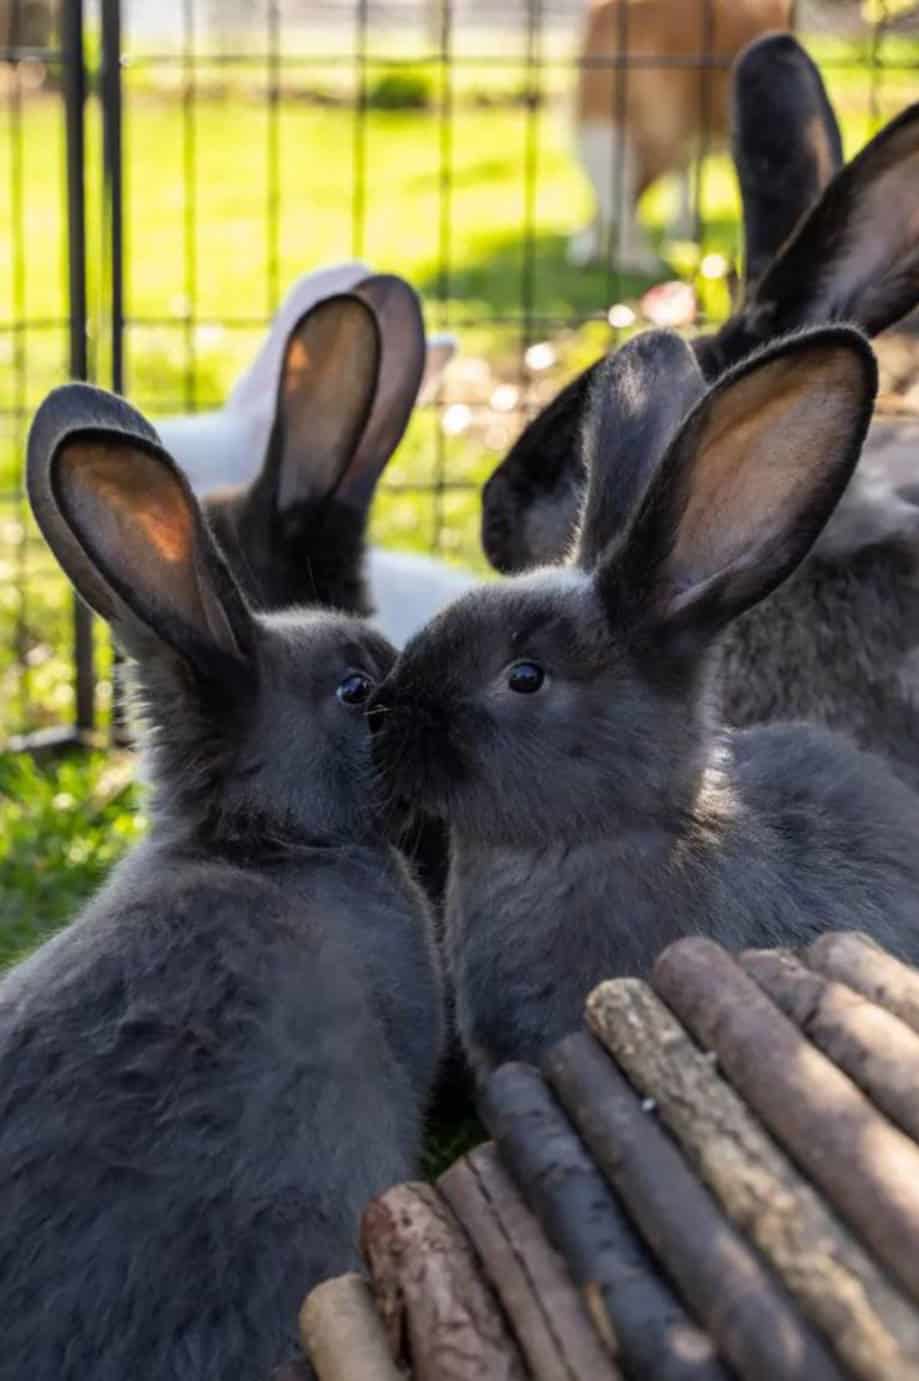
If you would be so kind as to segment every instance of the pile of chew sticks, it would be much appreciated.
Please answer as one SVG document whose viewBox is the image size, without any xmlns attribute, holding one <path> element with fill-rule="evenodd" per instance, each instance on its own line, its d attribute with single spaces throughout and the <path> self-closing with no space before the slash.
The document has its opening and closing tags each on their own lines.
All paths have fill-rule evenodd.
<svg viewBox="0 0 919 1381">
<path fill-rule="evenodd" d="M 540 1070 L 516 1063 L 497 1070 L 484 1092 L 480 1111 L 494 1139 L 460 1160 L 433 1186 L 400 1185 L 370 1204 L 363 1219 L 362 1243 L 370 1284 L 355 1275 L 325 1282 L 306 1300 L 301 1316 L 304 1343 L 321 1381 L 618 1381 L 619 1377 L 663 1381 L 829 1381 L 840 1378 L 893 1381 L 919 1378 L 919 975 L 856 934 L 831 934 L 800 954 L 760 951 L 734 957 L 705 939 L 682 940 L 661 954 L 649 983 L 626 978 L 601 984 L 587 1000 L 586 1028 L 552 1049 Z"/>
</svg>

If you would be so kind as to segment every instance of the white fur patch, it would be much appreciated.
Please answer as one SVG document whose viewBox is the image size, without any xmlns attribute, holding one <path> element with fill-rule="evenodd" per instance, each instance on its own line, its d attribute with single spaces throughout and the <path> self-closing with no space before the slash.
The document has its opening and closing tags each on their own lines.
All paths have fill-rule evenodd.
<svg viewBox="0 0 919 1381">
<path fill-rule="evenodd" d="M 644 273 L 655 273 L 661 264 L 636 216 L 636 190 L 638 183 L 637 160 L 632 141 L 613 124 L 602 121 L 585 121 L 577 127 L 575 138 L 577 153 L 594 190 L 598 212 L 593 224 L 573 237 L 569 243 L 569 259 L 574 263 L 584 264 L 605 255 L 611 242 L 614 260 L 621 268 Z"/>
</svg>

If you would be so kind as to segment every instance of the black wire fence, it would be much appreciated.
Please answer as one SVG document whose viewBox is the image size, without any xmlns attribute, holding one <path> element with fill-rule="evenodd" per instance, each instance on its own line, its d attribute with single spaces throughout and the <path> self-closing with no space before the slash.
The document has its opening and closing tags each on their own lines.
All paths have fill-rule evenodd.
<svg viewBox="0 0 919 1381">
<path fill-rule="evenodd" d="M 31 414 L 49 388 L 68 377 L 87 378 L 125 393 L 152 417 L 219 407 L 235 377 L 254 355 L 278 303 L 297 276 L 322 264 L 357 257 L 410 278 L 423 294 L 429 330 L 453 330 L 463 348 L 432 404 L 419 412 L 377 500 L 374 526 L 381 541 L 438 551 L 449 559 L 478 564 L 478 490 L 525 420 L 581 365 L 641 321 L 645 280 L 624 271 L 611 244 L 601 265 L 579 270 L 566 260 L 565 241 L 590 209 L 585 184 L 571 151 L 569 111 L 586 0 L 143 0 L 0 0 L 0 739 L 18 749 L 90 738 L 111 724 L 111 654 L 103 631 L 75 604 L 28 515 L 22 487 L 23 444 Z M 896 0 L 798 5 L 796 27 L 825 72 L 851 151 L 883 120 L 919 95 L 919 7 Z M 694 282 L 696 321 L 726 314 L 738 248 L 738 206 L 730 167 L 703 130 L 693 183 L 693 234 L 665 247 L 674 277 Z M 720 0 L 672 0 L 695 11 L 698 39 L 693 53 L 640 59 L 665 69 L 677 60 L 697 71 L 703 110 L 708 69 L 727 64 L 712 52 Z M 662 223 L 669 191 L 652 191 L 647 222 Z M 603 54 L 587 61 L 630 67 Z"/>
</svg>

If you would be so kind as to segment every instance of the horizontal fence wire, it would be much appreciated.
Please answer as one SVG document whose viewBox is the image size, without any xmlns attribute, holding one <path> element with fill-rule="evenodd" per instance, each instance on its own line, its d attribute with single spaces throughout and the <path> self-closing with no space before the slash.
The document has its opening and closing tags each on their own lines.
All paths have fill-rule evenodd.
<svg viewBox="0 0 919 1381">
<path fill-rule="evenodd" d="M 736 202 L 715 137 L 710 85 L 732 62 L 718 47 L 717 0 L 696 0 L 692 52 L 629 52 L 627 2 L 616 0 L 620 52 L 579 52 L 582 4 L 547 0 L 500 3 L 257 0 L 245 4 L 176 0 L 161 6 L 104 0 L 90 10 L 74 0 L 47 5 L 48 33 L 23 32 L 23 0 L 13 0 L 7 29 L 0 18 L 0 72 L 5 119 L 0 135 L 0 223 L 6 279 L 0 303 L 0 740 L 37 732 L 67 740 L 107 726 L 111 717 L 111 653 L 103 632 L 78 608 L 28 515 L 22 484 L 22 453 L 29 420 L 44 392 L 67 376 L 86 377 L 125 393 L 153 418 L 218 408 L 256 351 L 277 307 L 299 273 L 349 255 L 411 278 L 423 295 L 428 330 L 453 332 L 463 353 L 416 420 L 380 489 L 373 524 L 378 540 L 425 549 L 484 570 L 478 544 L 479 489 L 523 425 L 571 374 L 640 323 L 645 282 L 623 269 L 610 231 L 597 266 L 580 272 L 566 262 L 565 239 L 590 207 L 569 136 L 570 100 L 578 75 L 610 72 L 610 122 L 624 127 L 630 75 L 697 73 L 701 133 L 690 186 L 691 234 L 674 242 L 671 278 L 687 278 L 697 290 L 696 327 L 727 314 L 738 249 Z M 843 105 L 854 148 L 919 90 L 919 33 L 908 29 L 909 14 L 873 2 L 871 22 L 858 22 L 858 6 L 799 6 L 799 29 Z M 613 152 L 612 185 L 623 202 L 626 172 L 621 142 Z M 62 271 L 39 284 L 50 245 Z"/>
</svg>

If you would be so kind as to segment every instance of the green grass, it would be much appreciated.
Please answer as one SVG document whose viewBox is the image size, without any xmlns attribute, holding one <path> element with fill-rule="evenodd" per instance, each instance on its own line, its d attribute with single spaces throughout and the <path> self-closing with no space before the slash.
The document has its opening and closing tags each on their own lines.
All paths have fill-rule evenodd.
<svg viewBox="0 0 919 1381">
<path fill-rule="evenodd" d="M 140 837 L 143 826 L 129 757 L 99 753 L 72 755 L 40 768 L 27 754 L 0 754 L 0 967 L 12 961 L 68 920 L 130 844 Z"/>
<path fill-rule="evenodd" d="M 279 109 L 278 143 L 281 195 L 276 246 L 279 290 L 308 268 L 361 251 L 378 267 L 404 274 L 423 291 L 429 327 L 461 331 L 465 361 L 454 372 L 451 397 L 472 407 L 471 423 L 461 436 L 444 437 L 433 409 L 416 417 L 374 511 L 374 537 L 389 544 L 425 549 L 437 542 L 449 558 L 483 568 L 478 545 L 478 489 L 508 445 L 520 421 L 488 406 L 496 384 L 523 385 L 518 404 L 537 401 L 603 348 L 611 335 L 601 319 L 613 301 L 635 301 L 645 280 L 571 269 L 564 260 L 565 239 L 589 214 L 588 190 L 570 156 L 564 106 L 553 98 L 538 113 L 537 191 L 528 207 L 523 172 L 533 119 L 512 96 L 526 85 L 519 34 L 505 68 L 465 66 L 457 72 L 449 153 L 451 184 L 446 202 L 440 168 L 445 128 L 437 107 L 442 72 L 425 68 L 435 100 L 427 111 L 369 111 L 363 148 L 356 146 L 353 114 L 333 101 L 350 68 L 297 67 Z M 188 122 L 173 74 L 141 65 L 126 72 L 127 392 L 150 415 L 217 405 L 254 351 L 272 303 L 266 267 L 272 245 L 265 213 L 270 129 L 259 80 L 248 66 L 201 69 L 202 99 Z M 71 915 L 142 828 L 129 760 L 95 754 L 42 765 L 9 754 L 0 757 L 0 965 L 25 951 Z M 66 376 L 67 329 L 35 324 L 18 336 L 0 333 L 0 736 L 66 721 L 72 713 L 69 668 L 71 594 L 41 545 L 21 500 L 2 499 L 18 490 L 27 417 L 50 387 Z M 24 102 L 20 145 L 0 131 L 0 320 L 61 321 L 65 315 L 63 130 L 57 99 L 39 95 Z M 109 348 L 103 302 L 98 111 L 91 109 L 89 132 L 90 269 L 95 373 L 105 383 Z M 738 196 L 728 160 L 714 156 L 704 168 L 705 250 L 736 256 Z M 826 67 L 850 154 L 872 130 L 868 80 L 857 71 Z M 682 272 L 694 272 L 699 254 L 663 242 L 673 189 L 653 188 L 644 207 L 646 223 Z M 887 71 L 876 112 L 882 120 L 919 95 L 916 73 Z M 547 374 L 528 379 L 521 370 L 521 346 L 551 336 L 558 362 Z M 352 238 L 354 158 L 364 157 L 367 182 L 363 241 Z M 21 180 L 26 270 L 18 284 L 14 274 L 16 177 Z M 701 283 L 706 309 L 717 317 L 729 307 L 724 283 Z M 102 715 L 110 699 L 108 648 L 100 629 L 98 648 Z M 915 46 L 897 39 L 886 51 L 887 62 L 914 60 Z M 818 52 L 830 64 L 851 59 L 851 49 L 824 41 Z M 547 93 L 557 98 L 569 78 L 561 67 L 546 74 Z M 423 488 L 440 475 L 456 486 L 438 502 Z M 519 316 L 524 281 L 531 287 L 531 325 Z M 194 168 L 194 208 L 185 203 L 183 170 Z M 331 98 L 324 106 L 301 99 L 296 84 Z M 544 326 L 541 317 L 571 324 L 593 313 L 593 324 Z M 440 275 L 440 251 L 449 249 L 449 274 Z M 531 258 L 520 227 L 531 224 Z M 483 51 L 481 35 L 466 51 Z"/>
</svg>

